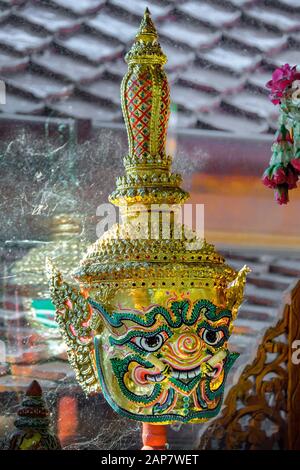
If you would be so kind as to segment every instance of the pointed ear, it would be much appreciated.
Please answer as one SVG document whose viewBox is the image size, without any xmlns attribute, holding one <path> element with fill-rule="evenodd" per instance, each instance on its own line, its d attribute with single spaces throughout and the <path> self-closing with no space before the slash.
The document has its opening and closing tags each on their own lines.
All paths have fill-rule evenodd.
<svg viewBox="0 0 300 470">
<path fill-rule="evenodd" d="M 71 286 L 63 280 L 62 275 L 48 258 L 46 264 L 47 273 L 49 280 L 50 293 L 51 299 L 56 308 L 56 319 L 62 336 L 67 346 L 68 357 L 71 365 L 75 371 L 77 379 L 83 389 L 86 393 L 95 392 L 100 390 L 96 372 L 94 368 L 93 357 L 93 329 L 91 325 L 92 317 L 92 310 L 85 297 L 81 294 L 79 290 Z"/>
<path fill-rule="evenodd" d="M 236 277 L 229 285 L 226 290 L 226 294 L 227 306 L 232 312 L 233 320 L 236 317 L 238 309 L 242 302 L 244 298 L 244 290 L 246 279 L 247 274 L 252 270 L 245 265 L 238 273 Z"/>
<path fill-rule="evenodd" d="M 71 307 L 71 302 L 70 300 L 72 288 L 64 281 L 61 273 L 56 267 L 50 258 L 46 258 L 46 273 L 49 283 L 49 287 L 51 299 L 56 308 L 57 314 L 62 311 L 68 308 L 68 302 Z"/>
</svg>

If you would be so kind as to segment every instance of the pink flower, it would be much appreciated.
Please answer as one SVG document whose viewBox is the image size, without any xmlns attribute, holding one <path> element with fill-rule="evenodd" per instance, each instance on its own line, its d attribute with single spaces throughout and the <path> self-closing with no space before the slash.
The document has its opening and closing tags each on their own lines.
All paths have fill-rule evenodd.
<svg viewBox="0 0 300 470">
<path fill-rule="evenodd" d="M 277 185 L 286 183 L 287 173 L 286 175 L 286 170 L 284 166 L 280 164 L 276 164 L 278 165 L 272 165 L 266 169 L 262 177 L 262 181 L 264 185 L 270 188 L 275 188 L 278 186 Z"/>
<path fill-rule="evenodd" d="M 273 104 L 279 104 L 284 96 L 288 88 L 295 80 L 300 78 L 300 73 L 297 73 L 296 66 L 292 67 L 288 64 L 286 64 L 281 67 L 275 70 L 272 75 L 272 80 L 266 83 L 266 87 L 270 89 L 270 98 Z"/>
<path fill-rule="evenodd" d="M 286 183 L 288 184 L 288 189 L 293 189 L 297 187 L 298 175 L 294 170 L 292 166 L 290 164 L 287 169 Z"/>
<path fill-rule="evenodd" d="M 286 167 L 281 164 L 277 164 L 271 166 L 266 169 L 263 175 L 262 180 L 263 184 L 268 187 L 273 189 L 283 185 L 287 186 L 288 189 L 293 189 L 297 187 L 297 183 L 299 175 L 292 165 L 288 164 Z"/>
<path fill-rule="evenodd" d="M 265 171 L 262 176 L 262 181 L 264 185 L 270 188 L 274 188 L 276 185 L 273 183 L 272 178 L 272 167 L 268 167 Z"/>
<path fill-rule="evenodd" d="M 276 202 L 281 205 L 286 204 L 289 202 L 288 190 L 288 186 L 284 184 L 285 185 L 281 185 L 277 186 L 277 187 L 274 194 L 275 196 Z"/>
<path fill-rule="evenodd" d="M 279 185 L 285 183 L 286 181 L 287 176 L 284 167 L 280 166 L 276 168 L 275 167 L 272 176 L 272 181 L 276 184 L 274 185 Z"/>
<path fill-rule="evenodd" d="M 296 171 L 300 173 L 300 158 L 295 158 L 290 161 L 290 162 L 293 167 Z"/>
<path fill-rule="evenodd" d="M 276 187 L 276 185 L 269 176 L 265 173 L 264 172 L 262 179 L 263 184 L 267 187 L 272 188 L 272 189 Z"/>
</svg>

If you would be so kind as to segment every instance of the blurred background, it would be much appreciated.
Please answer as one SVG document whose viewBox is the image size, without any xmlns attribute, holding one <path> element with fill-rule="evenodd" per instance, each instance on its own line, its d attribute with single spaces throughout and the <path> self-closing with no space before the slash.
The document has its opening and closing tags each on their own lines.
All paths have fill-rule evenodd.
<svg viewBox="0 0 300 470">
<path fill-rule="evenodd" d="M 120 106 L 120 82 L 127 68 L 123 58 L 133 41 L 146 5 L 150 9 L 164 51 L 168 57 L 166 67 L 171 87 L 172 110 L 168 138 L 168 151 L 174 158 L 174 168 L 183 174 L 185 187 L 191 194 L 190 202 L 205 204 L 205 237 L 219 248 L 234 267 L 240 268 L 245 262 L 253 269 L 231 346 L 242 354 L 228 382 L 228 391 L 238 381 L 245 366 L 254 358 L 265 331 L 280 319 L 283 294 L 300 276 L 300 190 L 292 190 L 288 206 L 277 206 L 271 190 L 261 185 L 260 176 L 270 160 L 273 135 L 277 126 L 278 109 L 269 101 L 265 85 L 275 68 L 285 63 L 299 64 L 300 22 L 300 0 L 294 0 L 99 0 L 0 0 L 0 79 L 5 84 L 6 100 L 0 100 L 0 153 L 1 215 L 0 238 L 1 275 L 0 340 L 0 424 L 0 438 L 4 439 L 13 428 L 14 414 L 24 391 L 34 377 L 39 380 L 52 407 L 55 425 L 64 446 L 80 448 L 139 448 L 140 426 L 134 422 L 130 427 L 111 410 L 101 397 L 85 399 L 67 362 L 66 353 L 54 321 L 54 310 L 49 298 L 44 269 L 45 255 L 51 256 L 67 275 L 77 265 L 87 246 L 96 239 L 96 209 L 114 188 L 114 178 L 122 173 L 122 159 L 127 151 L 127 141 Z M 186 426 L 184 430 L 170 429 L 170 442 L 177 448 L 197 446 L 206 426 Z"/>
</svg>

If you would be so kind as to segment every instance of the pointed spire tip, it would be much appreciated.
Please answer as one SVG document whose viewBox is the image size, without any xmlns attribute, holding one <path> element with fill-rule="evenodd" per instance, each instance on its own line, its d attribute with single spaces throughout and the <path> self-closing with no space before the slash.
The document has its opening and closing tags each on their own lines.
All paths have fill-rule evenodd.
<svg viewBox="0 0 300 470">
<path fill-rule="evenodd" d="M 33 380 L 29 386 L 26 392 L 26 395 L 31 397 L 36 396 L 41 397 L 42 395 L 42 390 L 40 384 L 35 380 Z"/>
</svg>

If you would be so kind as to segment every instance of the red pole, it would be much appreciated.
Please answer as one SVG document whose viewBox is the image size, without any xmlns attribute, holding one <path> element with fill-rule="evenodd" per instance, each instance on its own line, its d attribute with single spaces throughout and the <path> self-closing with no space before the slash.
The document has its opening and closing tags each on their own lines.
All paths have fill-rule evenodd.
<svg viewBox="0 0 300 470">
<path fill-rule="evenodd" d="M 142 450 L 165 450 L 167 447 L 167 425 L 155 425 L 148 423 L 143 423 L 143 427 L 142 434 L 143 445 Z"/>
</svg>

